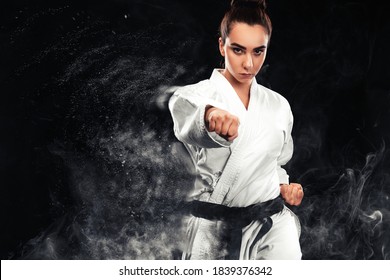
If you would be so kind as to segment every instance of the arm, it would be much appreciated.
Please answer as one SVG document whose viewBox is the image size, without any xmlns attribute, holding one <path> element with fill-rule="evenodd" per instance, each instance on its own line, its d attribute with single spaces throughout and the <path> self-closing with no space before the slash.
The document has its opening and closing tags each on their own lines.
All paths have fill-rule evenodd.
<svg viewBox="0 0 390 280">
<path fill-rule="evenodd" d="M 293 140 L 291 135 L 293 124 L 293 117 L 290 109 L 289 112 L 289 122 L 287 131 L 285 137 L 284 145 L 282 149 L 281 153 L 277 161 L 278 166 L 277 166 L 279 178 L 281 195 L 286 202 L 291 205 L 296 206 L 300 205 L 304 195 L 302 185 L 295 183 L 289 183 L 289 177 L 286 171 L 281 166 L 285 165 L 291 158 L 293 153 Z"/>
<path fill-rule="evenodd" d="M 213 90 L 211 88 L 199 83 L 195 85 L 186 86 L 177 90 L 171 98 L 169 102 L 169 107 L 174 124 L 174 132 L 176 137 L 182 142 L 192 145 L 204 148 L 210 148 L 229 147 L 232 140 L 236 137 L 230 128 L 232 125 L 232 117 L 228 117 L 229 113 L 225 110 L 223 104 L 204 95 L 199 94 L 199 91 Z"/>
</svg>

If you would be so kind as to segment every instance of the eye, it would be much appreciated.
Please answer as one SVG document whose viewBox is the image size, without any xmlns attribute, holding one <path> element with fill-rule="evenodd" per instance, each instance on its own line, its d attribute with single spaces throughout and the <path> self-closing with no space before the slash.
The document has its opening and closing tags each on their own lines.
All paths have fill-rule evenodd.
<svg viewBox="0 0 390 280">
<path fill-rule="evenodd" d="M 254 49 L 254 54 L 260 56 L 264 51 L 264 49 L 256 49 L 255 51 Z"/>
<path fill-rule="evenodd" d="M 243 50 L 239 48 L 235 47 L 231 49 L 233 50 L 233 52 L 237 54 L 242 54 L 243 52 Z"/>
</svg>

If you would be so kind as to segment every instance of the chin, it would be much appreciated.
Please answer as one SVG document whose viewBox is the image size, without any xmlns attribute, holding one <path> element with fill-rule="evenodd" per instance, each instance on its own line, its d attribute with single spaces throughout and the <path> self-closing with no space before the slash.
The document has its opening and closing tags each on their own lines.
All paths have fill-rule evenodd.
<svg viewBox="0 0 390 280">
<path fill-rule="evenodd" d="M 250 79 L 238 79 L 236 78 L 237 81 L 241 84 L 251 84 L 251 83 L 253 79 L 253 77 Z"/>
</svg>

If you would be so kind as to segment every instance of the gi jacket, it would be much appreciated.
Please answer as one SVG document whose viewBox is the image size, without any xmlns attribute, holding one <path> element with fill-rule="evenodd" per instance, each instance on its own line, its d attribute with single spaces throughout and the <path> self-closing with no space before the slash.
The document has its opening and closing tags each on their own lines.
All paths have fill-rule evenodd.
<svg viewBox="0 0 390 280">
<path fill-rule="evenodd" d="M 291 159 L 293 151 L 293 141 L 291 135 L 293 124 L 293 117 L 288 101 L 277 93 L 259 84 L 253 79 L 251 84 L 249 104 L 247 110 L 232 86 L 221 73 L 220 69 L 215 69 L 210 78 L 195 84 L 179 88 L 170 99 L 169 108 L 173 118 L 175 135 L 187 148 L 195 166 L 197 174 L 194 191 L 191 195 L 194 199 L 231 206 L 242 207 L 270 200 L 280 195 L 280 183 L 289 183 L 289 178 L 285 170 L 281 167 Z M 187 248 L 183 258 L 208 259 L 218 259 L 224 257 L 224 244 L 221 243 L 224 227 L 223 222 L 206 220 L 201 218 L 191 217 L 189 221 Z M 231 143 L 215 133 L 207 130 L 204 120 L 205 108 L 210 105 L 225 110 L 238 117 L 240 122 L 237 138 Z M 255 258 L 256 248 L 251 242 L 261 227 L 261 223 L 255 221 L 243 229 L 243 239 L 241 243 L 240 259 L 246 259 Z"/>
</svg>

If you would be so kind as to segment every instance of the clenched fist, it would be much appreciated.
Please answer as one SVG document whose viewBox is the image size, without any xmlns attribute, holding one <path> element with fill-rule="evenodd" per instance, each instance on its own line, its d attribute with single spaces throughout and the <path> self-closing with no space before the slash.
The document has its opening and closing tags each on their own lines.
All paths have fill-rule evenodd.
<svg viewBox="0 0 390 280">
<path fill-rule="evenodd" d="M 284 200 L 289 204 L 295 206 L 297 206 L 301 204 L 304 194 L 303 189 L 301 185 L 296 183 L 292 183 L 290 184 L 281 184 L 280 187 L 281 194 Z"/>
<path fill-rule="evenodd" d="M 215 107 L 207 106 L 205 114 L 205 122 L 207 126 L 208 131 L 213 132 L 213 131 L 222 137 L 231 142 L 238 137 L 238 133 L 239 119 L 235 116 L 224 110 Z"/>
</svg>

